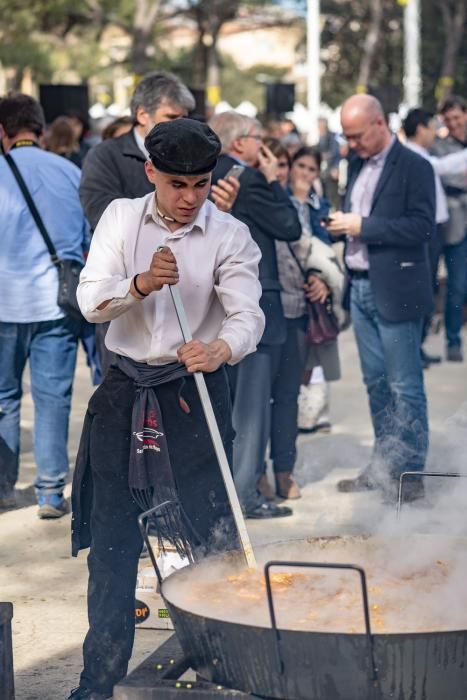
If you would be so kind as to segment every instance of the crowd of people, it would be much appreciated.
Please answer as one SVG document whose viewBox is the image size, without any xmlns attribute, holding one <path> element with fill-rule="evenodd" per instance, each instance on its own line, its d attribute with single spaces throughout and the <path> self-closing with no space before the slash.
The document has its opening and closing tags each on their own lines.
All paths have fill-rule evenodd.
<svg viewBox="0 0 467 700">
<path fill-rule="evenodd" d="M 398 479 L 403 471 L 423 472 L 429 443 L 428 416 L 423 371 L 443 358 L 429 355 L 422 345 L 431 329 L 435 305 L 443 307 L 447 362 L 463 363 L 462 330 L 467 293 L 467 107 L 462 97 L 449 97 L 436 116 L 419 107 L 405 116 L 400 134 L 392 133 L 380 102 L 370 95 L 352 95 L 341 107 L 342 134 L 336 137 L 321 120 L 319 142 L 310 148 L 289 119 L 265 122 L 231 111 L 215 114 L 208 121 L 188 117 L 196 107 L 192 94 L 176 76 L 161 71 L 143 77 L 131 98 L 131 115 L 108 125 L 98 142 L 90 137 L 86 117 L 65 113 L 46 128 L 40 104 L 28 95 L 14 94 L 0 98 L 0 194 L 3 247 L 0 262 L 0 509 L 14 508 L 20 456 L 20 414 L 24 368 L 28 362 L 34 408 L 35 487 L 39 518 L 60 518 L 70 510 L 63 492 L 70 468 L 66 443 L 78 344 L 82 342 L 98 388 L 89 402 L 73 481 L 73 553 L 90 546 L 88 599 L 90 628 L 84 644 L 84 670 L 73 700 L 103 700 L 126 671 L 133 643 L 133 603 L 137 566 L 142 544 L 136 518 L 148 504 L 173 503 L 154 520 L 154 532 L 193 558 L 239 545 L 234 523 L 193 378 L 195 371 L 204 372 L 242 509 L 249 520 L 292 516 L 290 502 L 302 495 L 294 477 L 297 432 L 330 431 L 329 383 L 340 380 L 339 333 L 352 323 L 369 404 L 375 442 L 369 462 L 356 477 L 338 482 L 340 492 L 379 491 L 385 501 L 395 502 Z M 168 288 L 178 284 L 195 340 L 184 344 Z M 76 295 L 82 315 L 67 312 L 60 294 L 71 282 L 64 272 L 82 268 Z M 415 476 L 403 493 L 407 503 L 424 498 L 423 480 Z M 272 464 L 274 483 L 267 476 L 269 459 Z"/>
</svg>

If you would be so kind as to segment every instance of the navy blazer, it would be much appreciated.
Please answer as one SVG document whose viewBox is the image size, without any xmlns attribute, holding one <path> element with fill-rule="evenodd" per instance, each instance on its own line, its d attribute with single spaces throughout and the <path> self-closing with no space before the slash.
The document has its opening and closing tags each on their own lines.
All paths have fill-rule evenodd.
<svg viewBox="0 0 467 700">
<path fill-rule="evenodd" d="M 270 184 L 259 170 L 247 166 L 240 177 L 240 188 L 231 213 L 248 226 L 252 237 L 260 248 L 262 256 L 259 266 L 259 277 L 263 291 L 260 304 L 266 318 L 266 324 L 261 344 L 278 344 L 285 341 L 286 327 L 280 295 L 281 289 L 278 273 L 275 240 L 291 241 L 298 240 L 301 235 L 301 226 L 296 209 L 285 191 L 276 181 Z M 227 155 L 221 155 L 212 177 L 213 183 L 225 176 L 228 171 L 237 161 Z"/>
<path fill-rule="evenodd" d="M 431 312 L 433 305 L 433 294 L 428 255 L 428 243 L 435 230 L 435 183 L 433 169 L 428 161 L 405 147 L 397 139 L 389 152 L 374 195 L 370 215 L 362 220 L 361 241 L 368 245 L 369 265 L 369 277 L 378 312 L 384 320 L 394 322 L 421 319 Z M 352 188 L 365 161 L 357 157 L 350 162 L 348 186 L 344 202 L 344 211 L 349 211 Z"/>
</svg>

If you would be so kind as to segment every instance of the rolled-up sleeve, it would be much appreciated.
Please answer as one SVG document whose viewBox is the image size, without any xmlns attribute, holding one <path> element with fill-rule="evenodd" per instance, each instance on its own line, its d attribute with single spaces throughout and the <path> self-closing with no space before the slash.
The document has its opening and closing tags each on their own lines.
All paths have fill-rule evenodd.
<svg viewBox="0 0 467 700">
<path fill-rule="evenodd" d="M 132 276 L 128 276 L 124 260 L 122 226 L 118 219 L 116 202 L 112 202 L 107 208 L 101 218 L 94 232 L 86 264 L 81 273 L 77 294 L 78 303 L 85 318 L 90 322 L 97 323 L 109 321 L 118 317 L 135 304 L 141 303 L 130 292 Z M 97 309 L 104 302 L 111 301 L 102 311 Z"/>
<path fill-rule="evenodd" d="M 219 248 L 215 280 L 215 290 L 226 315 L 221 327 L 218 337 L 228 344 L 232 352 L 231 364 L 236 364 L 247 355 L 255 351 L 264 331 L 265 319 L 259 304 L 262 291 L 258 276 L 258 268 L 261 255 L 259 248 L 252 238 L 248 229 L 244 224 L 238 223 L 232 226 L 231 235 L 227 237 Z"/>
</svg>

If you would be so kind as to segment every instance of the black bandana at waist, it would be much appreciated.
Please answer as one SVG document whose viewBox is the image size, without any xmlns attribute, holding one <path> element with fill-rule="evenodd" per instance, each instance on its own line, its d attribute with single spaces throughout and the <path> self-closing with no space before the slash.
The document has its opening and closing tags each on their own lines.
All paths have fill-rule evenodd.
<svg viewBox="0 0 467 700">
<path fill-rule="evenodd" d="M 129 470 L 129 487 L 133 497 L 139 506 L 145 511 L 166 501 L 170 501 L 172 505 L 161 510 L 151 523 L 159 539 L 159 545 L 163 550 L 163 541 L 168 540 L 182 556 L 189 556 L 189 538 L 186 530 L 189 524 L 180 504 L 170 462 L 166 436 L 160 408 L 155 389 L 163 384 L 180 380 L 179 400 L 183 410 L 190 411 L 181 395 L 185 377 L 190 376 L 184 365 L 177 363 L 159 366 L 154 366 L 139 362 L 117 355 L 116 365 L 120 371 L 134 381 L 137 390 L 132 410 L 131 436 Z"/>
</svg>

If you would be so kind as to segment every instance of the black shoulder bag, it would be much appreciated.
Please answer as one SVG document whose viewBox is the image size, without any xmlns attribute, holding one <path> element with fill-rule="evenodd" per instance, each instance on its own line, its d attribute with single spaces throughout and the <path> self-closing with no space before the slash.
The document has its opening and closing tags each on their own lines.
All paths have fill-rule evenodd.
<svg viewBox="0 0 467 700">
<path fill-rule="evenodd" d="M 59 284 L 58 291 L 57 303 L 64 313 L 78 320 L 84 320 L 78 304 L 76 293 L 79 281 L 79 277 L 84 265 L 76 260 L 70 259 L 60 259 L 33 200 L 22 176 L 13 158 L 9 154 L 5 154 L 5 158 L 21 190 L 33 218 L 43 238 L 52 262 L 57 268 Z"/>
</svg>

